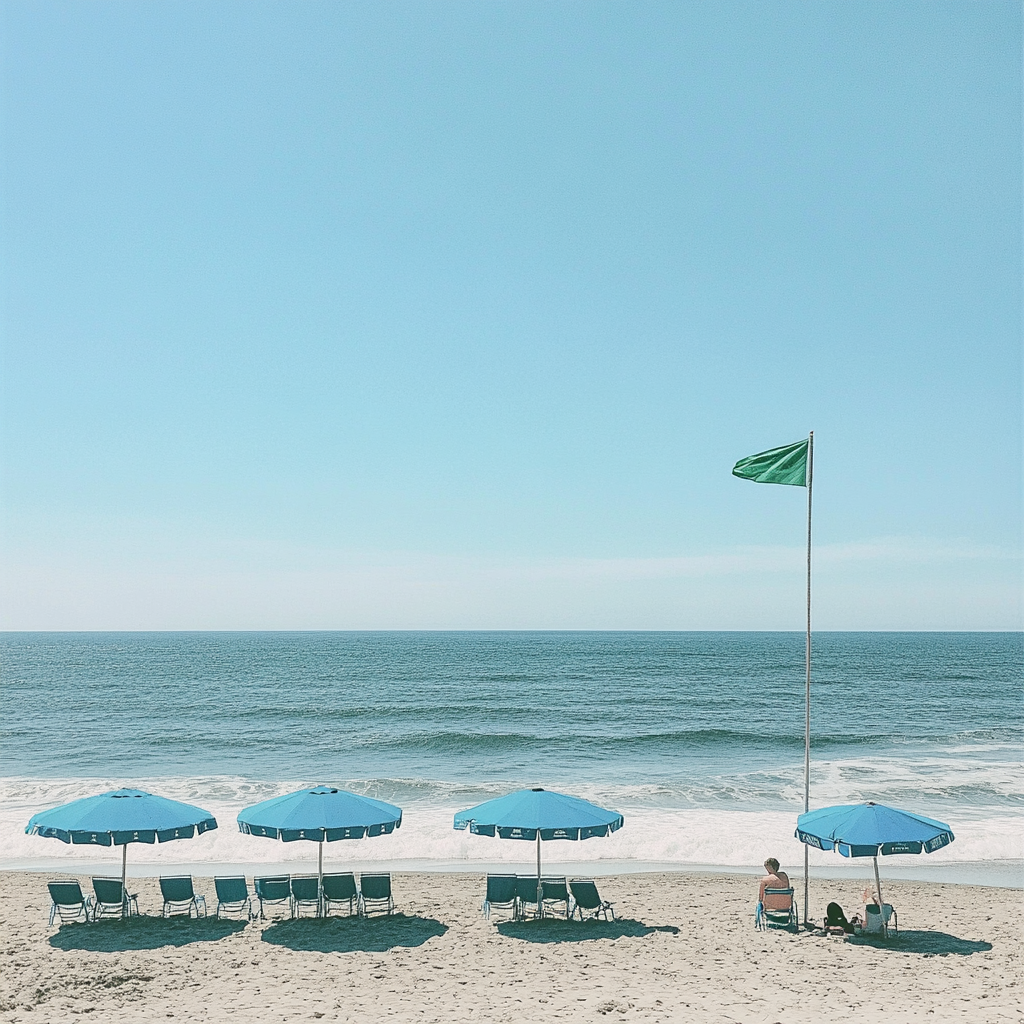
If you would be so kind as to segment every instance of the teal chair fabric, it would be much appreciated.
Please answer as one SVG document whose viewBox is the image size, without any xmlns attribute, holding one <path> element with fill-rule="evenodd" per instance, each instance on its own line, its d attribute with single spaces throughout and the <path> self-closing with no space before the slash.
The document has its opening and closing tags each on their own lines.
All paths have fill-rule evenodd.
<svg viewBox="0 0 1024 1024">
<path fill-rule="evenodd" d="M 336 905 L 340 907 L 347 904 L 350 915 L 358 910 L 359 891 L 353 873 L 333 873 L 323 875 L 323 891 L 325 914 L 329 914 L 332 908 Z"/>
<path fill-rule="evenodd" d="M 489 919 L 491 908 L 512 910 L 513 917 L 517 916 L 517 880 L 515 875 L 501 874 L 488 874 L 486 878 L 486 893 L 482 908 L 483 916 Z"/>
<path fill-rule="evenodd" d="M 531 906 L 535 914 L 539 912 L 537 905 L 537 887 L 538 881 L 536 876 L 517 876 L 517 884 L 516 888 L 519 918 L 523 918 L 528 911 Z"/>
<path fill-rule="evenodd" d="M 606 920 L 614 919 L 613 903 L 602 900 L 594 881 L 590 879 L 573 879 L 568 883 L 573 901 L 572 914 L 578 914 L 581 922 L 586 914 L 594 918 L 602 917 Z"/>
<path fill-rule="evenodd" d="M 270 876 L 258 877 L 254 879 L 254 886 L 259 904 L 259 915 L 261 920 L 265 918 L 265 907 L 286 904 L 291 912 L 291 899 L 290 876 Z"/>
<path fill-rule="evenodd" d="M 55 917 L 59 917 L 61 923 L 67 923 L 84 919 L 87 923 L 90 919 L 91 898 L 83 895 L 80 884 L 77 880 L 71 881 L 49 881 L 47 885 L 52 901 L 49 918 L 49 926 L 54 923 Z"/>
<path fill-rule="evenodd" d="M 393 913 L 395 905 L 392 894 L 391 883 L 391 877 L 389 873 L 364 873 L 360 876 L 360 900 L 361 912 L 365 916 L 377 911 L 388 914 Z"/>
<path fill-rule="evenodd" d="M 550 905 L 551 910 L 563 914 L 567 921 L 570 915 L 570 898 L 565 877 L 550 877 L 541 879 L 541 917 L 547 913 Z"/>
<path fill-rule="evenodd" d="M 251 898 L 245 876 L 215 876 L 214 881 L 215 889 L 218 901 L 216 913 L 218 918 L 223 914 L 238 914 L 245 913 L 247 919 L 251 919 L 252 913 Z"/>
<path fill-rule="evenodd" d="M 755 918 L 755 925 L 760 930 L 776 927 L 797 931 L 799 918 L 797 903 L 793 888 L 765 888 L 764 899 L 758 903 Z"/>
<path fill-rule="evenodd" d="M 315 915 L 319 915 L 320 909 L 320 902 L 319 881 L 317 876 L 291 876 L 291 912 L 293 917 L 300 917 L 303 911 L 310 911 Z"/>
<path fill-rule="evenodd" d="M 190 917 L 194 910 L 196 918 L 207 915 L 205 896 L 195 894 L 191 875 L 183 876 L 161 876 L 159 881 L 163 902 L 162 916 L 166 917 L 176 914 L 186 914 Z"/>
<path fill-rule="evenodd" d="M 120 878 L 93 877 L 92 881 L 95 897 L 93 912 L 94 921 L 104 917 L 117 917 L 138 915 L 137 894 L 130 894 L 125 895 Z"/>
</svg>

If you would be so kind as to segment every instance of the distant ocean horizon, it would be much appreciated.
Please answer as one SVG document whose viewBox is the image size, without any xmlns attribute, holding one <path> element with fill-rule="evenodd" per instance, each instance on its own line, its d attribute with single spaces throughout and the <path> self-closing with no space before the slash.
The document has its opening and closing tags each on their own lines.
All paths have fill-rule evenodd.
<svg viewBox="0 0 1024 1024">
<path fill-rule="evenodd" d="M 112 854 L 24 835 L 28 816 L 45 807 L 128 783 L 201 805 L 216 814 L 220 828 L 198 839 L 130 849 L 132 864 L 249 865 L 307 863 L 311 844 L 283 844 L 240 834 L 233 819 L 242 806 L 309 783 L 330 782 L 398 804 L 404 808 L 403 827 L 390 837 L 330 844 L 324 855 L 336 861 L 442 868 L 528 862 L 527 844 L 475 837 L 452 829 L 453 812 L 514 788 L 539 785 L 584 796 L 625 814 L 626 827 L 608 839 L 548 844 L 544 856 L 591 869 L 708 866 L 749 870 L 772 854 L 795 868 L 804 851 L 792 834 L 803 798 L 804 633 L 718 632 L 534 632 L 1 633 L 3 770 L 0 779 L 0 869 L 62 864 L 65 871 Z M 823 632 L 813 634 L 811 807 L 876 800 L 947 821 L 958 839 L 931 856 L 885 858 L 887 872 L 982 870 L 1005 878 L 1024 864 L 1024 633 Z M 844 867 L 839 857 L 811 851 L 817 869 Z"/>
</svg>

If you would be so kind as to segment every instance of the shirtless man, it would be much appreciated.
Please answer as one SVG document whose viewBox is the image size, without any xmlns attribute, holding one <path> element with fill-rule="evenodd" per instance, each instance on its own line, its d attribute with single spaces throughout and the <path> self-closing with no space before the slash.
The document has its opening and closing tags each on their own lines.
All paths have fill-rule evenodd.
<svg viewBox="0 0 1024 1024">
<path fill-rule="evenodd" d="M 769 858 L 763 863 L 767 874 L 760 882 L 759 895 L 758 899 L 763 903 L 765 888 L 772 888 L 787 889 L 792 887 L 787 873 L 780 870 L 780 865 L 778 860 L 774 858 Z"/>
</svg>

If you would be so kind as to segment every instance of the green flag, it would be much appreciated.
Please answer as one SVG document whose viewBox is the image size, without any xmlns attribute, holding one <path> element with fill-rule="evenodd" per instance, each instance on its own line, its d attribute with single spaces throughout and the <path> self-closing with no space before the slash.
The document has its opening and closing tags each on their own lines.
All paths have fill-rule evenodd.
<svg viewBox="0 0 1024 1024">
<path fill-rule="evenodd" d="M 809 440 L 806 439 L 793 444 L 759 453 L 742 459 L 737 462 L 732 471 L 735 476 L 758 482 L 802 486 L 806 486 L 807 464 Z"/>
</svg>

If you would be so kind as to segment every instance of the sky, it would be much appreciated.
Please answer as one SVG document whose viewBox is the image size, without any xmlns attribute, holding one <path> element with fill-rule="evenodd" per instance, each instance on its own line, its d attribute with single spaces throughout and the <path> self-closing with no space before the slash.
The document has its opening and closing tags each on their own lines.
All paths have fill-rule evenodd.
<svg viewBox="0 0 1024 1024">
<path fill-rule="evenodd" d="M 1022 628 L 1021 9 L 1016 2 L 567 2 L 126 2 L 4 0 L 0 108 L 0 629 L 803 629 L 807 490 L 741 481 L 730 474 L 736 459 L 814 434 L 814 625 L 821 629 L 1018 629 Z"/>
</svg>

